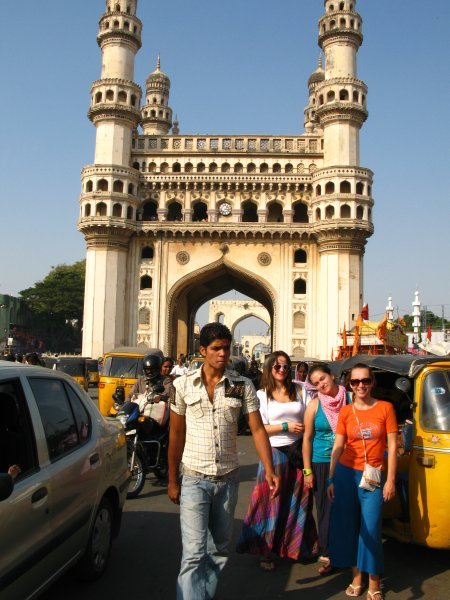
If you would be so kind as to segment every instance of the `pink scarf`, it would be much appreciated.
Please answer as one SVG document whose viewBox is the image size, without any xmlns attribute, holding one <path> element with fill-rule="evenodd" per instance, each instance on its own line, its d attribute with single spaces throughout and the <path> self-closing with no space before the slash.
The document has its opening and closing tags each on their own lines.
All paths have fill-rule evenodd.
<svg viewBox="0 0 450 600">
<path fill-rule="evenodd" d="M 319 392 L 318 395 L 322 408 L 334 434 L 336 431 L 338 417 L 340 409 L 346 404 L 346 388 L 340 385 L 338 387 L 338 392 L 335 397 L 329 396 Z"/>
</svg>

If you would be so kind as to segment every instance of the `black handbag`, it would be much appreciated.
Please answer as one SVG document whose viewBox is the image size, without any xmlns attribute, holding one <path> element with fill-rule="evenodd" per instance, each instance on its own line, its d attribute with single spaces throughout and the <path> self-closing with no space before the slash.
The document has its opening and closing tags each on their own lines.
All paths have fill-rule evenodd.
<svg viewBox="0 0 450 600">
<path fill-rule="evenodd" d="M 278 447 L 277 449 L 285 454 L 288 460 L 289 464 L 293 467 L 297 469 L 303 469 L 303 465 L 302 446 L 303 436 L 291 444 L 283 447 Z"/>
</svg>

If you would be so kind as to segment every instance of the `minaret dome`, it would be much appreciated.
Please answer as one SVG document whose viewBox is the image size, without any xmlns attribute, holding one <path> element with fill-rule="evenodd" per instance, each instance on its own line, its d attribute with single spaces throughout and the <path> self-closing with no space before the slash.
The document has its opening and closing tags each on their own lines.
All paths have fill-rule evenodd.
<svg viewBox="0 0 450 600">
<path fill-rule="evenodd" d="M 146 102 L 141 112 L 142 116 L 142 126 L 145 134 L 155 135 L 168 133 L 172 126 L 172 110 L 169 106 L 170 83 L 170 79 L 165 73 L 161 71 L 160 56 L 158 55 L 156 68 L 149 76 L 146 81 Z"/>
</svg>

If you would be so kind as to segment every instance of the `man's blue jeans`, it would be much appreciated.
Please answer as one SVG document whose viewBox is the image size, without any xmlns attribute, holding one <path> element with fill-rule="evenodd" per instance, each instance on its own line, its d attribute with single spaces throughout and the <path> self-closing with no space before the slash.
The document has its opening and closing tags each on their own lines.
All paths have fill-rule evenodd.
<svg viewBox="0 0 450 600">
<path fill-rule="evenodd" d="M 234 514 L 237 501 L 239 484 L 237 471 L 234 472 L 220 480 L 214 481 L 194 476 L 183 475 L 180 505 L 180 518 L 183 550 L 181 566 L 177 584 L 177 600 L 208 600 L 214 598 L 220 573 L 228 559 L 228 548 L 232 533 Z"/>
</svg>

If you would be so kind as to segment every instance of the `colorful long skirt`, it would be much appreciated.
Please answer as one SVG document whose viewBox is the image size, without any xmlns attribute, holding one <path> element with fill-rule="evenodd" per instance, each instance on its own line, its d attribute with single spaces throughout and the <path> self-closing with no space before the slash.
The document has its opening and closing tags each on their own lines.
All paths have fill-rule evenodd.
<svg viewBox="0 0 450 600">
<path fill-rule="evenodd" d="M 236 551 L 240 553 L 260 554 L 266 556 L 272 554 L 297 560 L 301 557 L 310 558 L 318 554 L 318 547 L 316 526 L 312 514 L 312 499 L 311 490 L 304 486 L 304 480 L 302 471 L 290 465 L 285 454 L 272 447 L 272 455 L 275 472 L 280 478 L 280 494 L 275 498 L 271 500 L 269 486 L 265 479 L 265 471 L 261 462 L 259 463 L 256 483 L 252 493 L 249 507 L 244 522 L 241 534 L 237 544 Z"/>
</svg>

